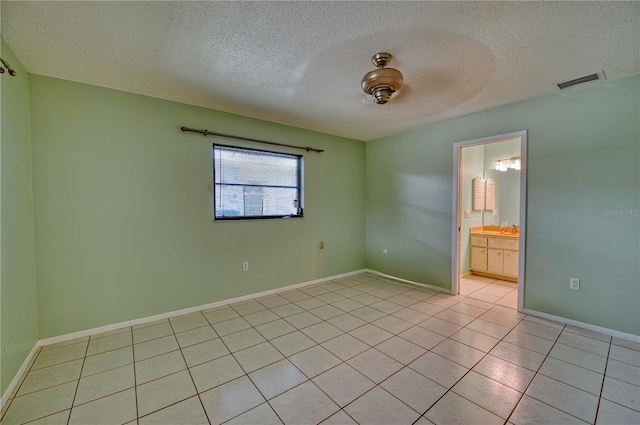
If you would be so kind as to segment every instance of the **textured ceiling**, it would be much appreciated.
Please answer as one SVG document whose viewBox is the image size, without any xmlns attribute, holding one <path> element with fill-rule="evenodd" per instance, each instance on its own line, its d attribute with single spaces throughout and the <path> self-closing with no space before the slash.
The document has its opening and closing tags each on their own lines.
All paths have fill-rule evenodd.
<svg viewBox="0 0 640 425">
<path fill-rule="evenodd" d="M 162 98 L 362 140 L 371 140 L 426 124 L 553 92 L 554 83 L 604 70 L 608 80 L 640 72 L 640 2 L 156 2 L 1 2 L 1 32 L 29 72 Z M 360 78 L 373 68 L 369 58 L 381 50 L 395 55 L 391 66 L 403 72 L 406 85 L 389 105 L 375 105 L 360 91 Z"/>
</svg>

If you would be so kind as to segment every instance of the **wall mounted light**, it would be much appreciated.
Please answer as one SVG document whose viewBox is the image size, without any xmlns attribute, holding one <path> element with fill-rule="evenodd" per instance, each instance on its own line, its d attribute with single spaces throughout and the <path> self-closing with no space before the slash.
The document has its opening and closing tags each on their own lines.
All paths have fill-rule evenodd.
<svg viewBox="0 0 640 425">
<path fill-rule="evenodd" d="M 398 70 L 391 68 L 384 68 L 393 59 L 390 53 L 378 53 L 372 57 L 372 62 L 378 69 L 369 72 L 362 78 L 361 85 L 363 91 L 367 94 L 372 96 L 373 100 L 376 104 L 385 104 L 390 101 L 392 95 L 402 87 L 403 83 L 403 76 Z"/>
<path fill-rule="evenodd" d="M 506 171 L 509 169 L 517 170 L 521 170 L 521 157 L 514 157 L 507 159 L 501 159 L 495 160 L 495 169 L 498 171 Z"/>
</svg>

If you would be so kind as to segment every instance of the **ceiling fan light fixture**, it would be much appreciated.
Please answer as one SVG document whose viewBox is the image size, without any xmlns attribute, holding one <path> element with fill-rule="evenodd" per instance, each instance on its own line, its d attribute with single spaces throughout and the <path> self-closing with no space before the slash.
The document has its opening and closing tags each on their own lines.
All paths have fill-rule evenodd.
<svg viewBox="0 0 640 425">
<path fill-rule="evenodd" d="M 378 69 L 368 72 L 363 78 L 361 82 L 362 90 L 367 94 L 372 96 L 373 100 L 376 104 L 385 104 L 389 102 L 392 95 L 402 87 L 403 83 L 403 76 L 397 69 L 384 67 L 391 61 L 392 57 L 389 53 L 378 53 L 372 57 L 372 62 Z"/>
</svg>

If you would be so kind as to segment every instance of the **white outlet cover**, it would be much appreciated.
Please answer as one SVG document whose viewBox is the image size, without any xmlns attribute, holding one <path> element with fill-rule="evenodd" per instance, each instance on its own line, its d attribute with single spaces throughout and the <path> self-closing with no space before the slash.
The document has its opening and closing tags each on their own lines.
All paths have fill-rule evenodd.
<svg viewBox="0 0 640 425">
<path fill-rule="evenodd" d="M 570 278 L 570 289 L 577 290 L 579 290 L 580 283 L 580 279 L 578 278 Z"/>
<path fill-rule="evenodd" d="M 471 214 L 470 210 L 464 210 L 464 218 L 470 218 Z"/>
</svg>

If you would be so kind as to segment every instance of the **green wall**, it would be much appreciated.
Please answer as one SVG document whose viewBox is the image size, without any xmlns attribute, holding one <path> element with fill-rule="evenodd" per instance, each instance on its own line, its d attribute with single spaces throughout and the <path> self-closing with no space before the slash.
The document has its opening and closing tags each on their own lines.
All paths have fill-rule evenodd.
<svg viewBox="0 0 640 425">
<path fill-rule="evenodd" d="M 361 269 L 365 267 L 365 143 L 192 106 L 47 77 L 31 75 L 31 101 L 39 326 L 41 339 L 207 303 Z M 212 138 L 179 131 L 184 126 L 290 144 L 323 148 L 325 153 L 304 153 L 304 218 L 232 222 L 213 222 L 212 199 Z M 249 261 L 250 271 L 242 272 L 242 261 Z M 325 250 L 318 250 L 319 241 L 325 241 Z"/>
<path fill-rule="evenodd" d="M 12 78 L 7 72 L 0 77 L 1 129 L 0 160 L 0 253 L 0 337 L 1 341 L 0 364 L 0 393 L 4 393 L 10 383 L 38 339 L 34 247 L 34 230 L 31 161 L 29 101 L 29 76 L 11 50 L 2 38 L 1 43 L 1 56 L 11 64 L 18 74 Z"/>
<path fill-rule="evenodd" d="M 419 128 L 402 134 L 367 143 L 367 263 L 369 268 L 418 282 L 450 288 L 452 204 L 452 173 L 453 143 L 528 129 L 527 221 L 524 304 L 526 308 L 640 336 L 640 217 L 635 213 L 640 207 L 640 76 L 636 76 L 590 85 Z M 581 291 L 569 291 L 569 277 L 581 278 Z M 624 210 L 632 210 L 632 215 L 624 215 Z M 381 255 L 386 246 L 389 255 Z"/>
</svg>

